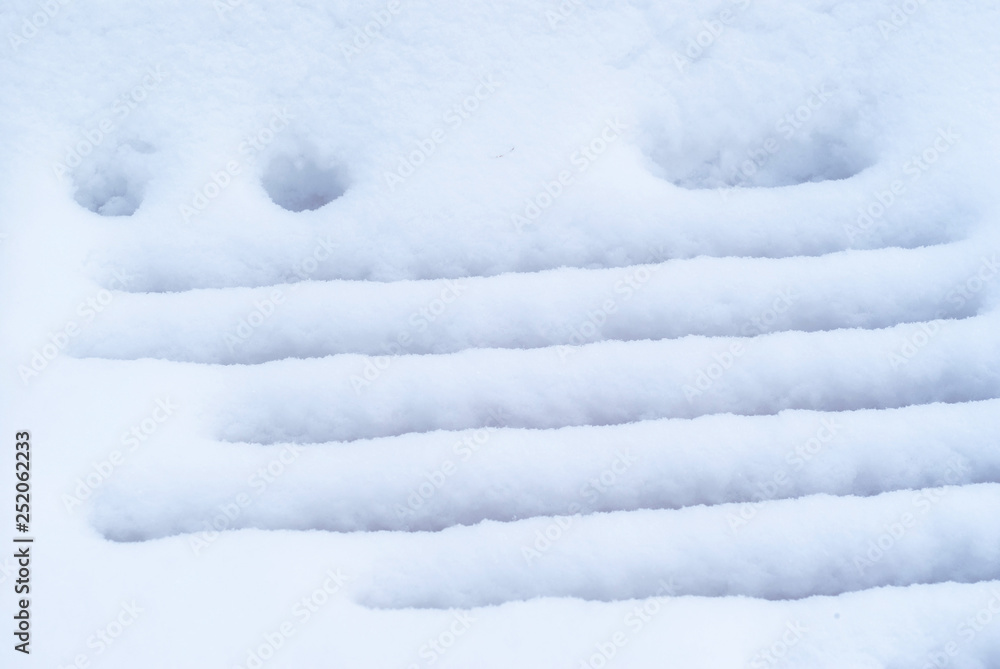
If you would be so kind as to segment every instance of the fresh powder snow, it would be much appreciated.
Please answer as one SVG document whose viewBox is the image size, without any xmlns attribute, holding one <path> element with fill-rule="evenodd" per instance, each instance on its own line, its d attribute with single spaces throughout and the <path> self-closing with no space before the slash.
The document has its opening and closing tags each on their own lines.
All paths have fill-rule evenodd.
<svg viewBox="0 0 1000 669">
<path fill-rule="evenodd" d="M 968 0 L 758 0 L 422 2 L 8 0 L 0 11 L 0 252 L 4 462 L 0 610 L 9 622 L 0 667 L 99 668 L 623 668 L 984 669 L 1000 663 L 1000 5 Z"/>
</svg>

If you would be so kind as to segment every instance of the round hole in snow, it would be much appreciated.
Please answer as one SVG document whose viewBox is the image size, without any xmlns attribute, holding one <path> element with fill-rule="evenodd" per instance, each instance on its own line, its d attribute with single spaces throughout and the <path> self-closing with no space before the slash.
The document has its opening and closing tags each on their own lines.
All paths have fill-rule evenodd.
<svg viewBox="0 0 1000 669">
<path fill-rule="evenodd" d="M 876 156 L 867 106 L 859 106 L 851 95 L 842 93 L 815 110 L 804 103 L 798 106 L 777 104 L 738 110 L 725 107 L 703 118 L 688 114 L 681 119 L 670 121 L 670 128 L 663 122 L 653 121 L 644 135 L 647 155 L 654 173 L 679 187 L 689 189 L 708 189 L 734 187 L 774 188 L 809 183 L 847 179 L 872 166 Z M 775 109 L 791 110 L 781 115 Z"/>
<path fill-rule="evenodd" d="M 97 152 L 79 166 L 73 173 L 75 189 L 74 200 L 88 210 L 103 216 L 130 216 L 141 206 L 149 174 L 146 155 L 153 150 L 147 145 L 132 142 L 120 144 L 109 151 Z"/>
<path fill-rule="evenodd" d="M 708 189 L 739 186 L 748 187 L 777 187 L 849 178 L 869 167 L 873 162 L 864 147 L 851 140 L 822 133 L 817 133 L 783 142 L 771 135 L 756 142 L 736 143 L 723 147 L 704 147 L 700 156 L 697 150 L 679 151 L 674 147 L 659 147 L 650 152 L 650 156 L 664 178 L 678 186 L 689 189 Z"/>
<path fill-rule="evenodd" d="M 322 167 L 313 158 L 303 155 L 280 155 L 271 159 L 262 177 L 262 185 L 272 201 L 287 210 L 295 212 L 318 209 L 344 194 L 346 188 L 341 170 L 335 167 Z"/>
</svg>

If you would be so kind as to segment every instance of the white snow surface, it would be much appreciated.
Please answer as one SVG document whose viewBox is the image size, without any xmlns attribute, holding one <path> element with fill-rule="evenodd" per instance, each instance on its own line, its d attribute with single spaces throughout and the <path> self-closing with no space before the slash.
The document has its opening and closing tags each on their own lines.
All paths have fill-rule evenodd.
<svg viewBox="0 0 1000 669">
<path fill-rule="evenodd" d="M 0 10 L 0 299 L 4 411 L 3 520 L 13 529 L 13 434 L 28 429 L 32 444 L 31 656 L 0 648 L 0 666 L 257 668 L 606 667 L 981 669 L 1000 666 L 1000 84 L 1000 5 L 970 0 L 675 0 L 503 2 L 172 0 L 160 2 L 8 0 Z M 6 547 L 0 558 L 0 610 L 11 615 L 16 564 Z"/>
</svg>

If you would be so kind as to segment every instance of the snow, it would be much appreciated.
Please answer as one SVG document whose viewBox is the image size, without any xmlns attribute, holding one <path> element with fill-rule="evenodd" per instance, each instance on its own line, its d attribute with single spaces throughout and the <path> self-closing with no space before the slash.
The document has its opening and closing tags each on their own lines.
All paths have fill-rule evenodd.
<svg viewBox="0 0 1000 669">
<path fill-rule="evenodd" d="M 194 667 L 987 667 L 1000 662 L 1000 539 L 992 513 L 1000 504 L 1000 232 L 998 221 L 1000 9 L 987 3 L 875 0 L 488 3 L 219 1 L 143 3 L 10 0 L 1 11 L 0 236 L 4 434 L 32 432 L 32 655 L 3 649 L 1 666 Z M 6 550 L 0 564 L 3 611 L 14 606 L 15 563 Z M 4 475 L 0 495 L 13 499 L 13 477 Z"/>
</svg>

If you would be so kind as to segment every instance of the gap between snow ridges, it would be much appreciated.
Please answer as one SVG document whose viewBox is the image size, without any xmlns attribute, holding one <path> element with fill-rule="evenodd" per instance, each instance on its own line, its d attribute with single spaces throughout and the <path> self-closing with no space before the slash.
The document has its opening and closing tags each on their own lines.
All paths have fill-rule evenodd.
<svg viewBox="0 0 1000 669">
<path fill-rule="evenodd" d="M 713 415 L 694 419 L 669 419 L 614 426 L 531 430 L 497 427 L 475 430 L 406 435 L 351 443 L 254 445 L 211 442 L 154 451 L 144 465 L 106 486 L 95 522 L 102 534 L 116 540 L 144 540 L 188 532 L 203 532 L 221 513 L 225 529 L 360 531 L 431 531 L 488 520 L 509 521 L 531 517 L 741 503 L 735 522 L 752 520 L 762 502 L 821 493 L 868 496 L 890 491 L 948 484 L 1000 482 L 1000 399 L 969 403 L 920 405 L 898 409 L 839 412 L 787 411 L 774 416 Z"/>
<path fill-rule="evenodd" d="M 218 289 L 165 294 L 111 293 L 72 345 L 74 355 L 126 359 L 148 357 L 207 363 L 255 363 L 291 357 L 305 358 L 344 353 L 383 355 L 447 353 L 473 348 L 530 348 L 577 345 L 596 341 L 676 338 L 689 335 L 750 337 L 771 332 L 890 327 L 902 323 L 974 316 L 1000 283 L 997 256 L 962 244 L 910 250 L 856 251 L 821 257 L 776 260 L 703 258 L 610 270 L 567 269 L 481 278 L 385 283 L 344 281 L 308 282 L 255 289 Z M 934 273 L 926 269 L 932 264 L 941 268 Z"/>
<path fill-rule="evenodd" d="M 655 418 L 696 416 L 715 413 L 772 414 L 785 409 L 839 410 L 896 407 L 934 402 L 958 402 L 1000 397 L 1000 311 L 962 320 L 903 325 L 885 329 L 774 333 L 749 339 L 689 337 L 676 340 L 594 343 L 570 348 L 556 347 L 528 350 L 476 349 L 448 355 L 386 357 L 385 364 L 373 371 L 371 358 L 347 355 L 311 360 L 288 359 L 251 366 L 216 368 L 213 373 L 232 380 L 238 390 L 218 402 L 213 430 L 224 440 L 268 443 L 341 441 L 435 430 L 478 428 L 500 420 L 509 427 L 548 428 L 575 425 L 608 425 Z"/>
</svg>

